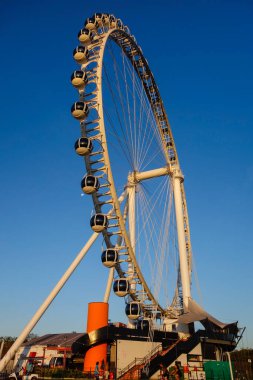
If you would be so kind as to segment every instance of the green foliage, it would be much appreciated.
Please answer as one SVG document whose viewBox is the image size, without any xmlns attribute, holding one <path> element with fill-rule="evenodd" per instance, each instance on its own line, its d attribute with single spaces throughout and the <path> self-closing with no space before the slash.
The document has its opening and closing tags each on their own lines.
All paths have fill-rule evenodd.
<svg viewBox="0 0 253 380">
<path fill-rule="evenodd" d="M 25 341 L 25 342 L 29 342 L 31 340 L 40 337 L 38 335 L 34 333 L 30 333 L 27 337 Z"/>
<path fill-rule="evenodd" d="M 84 373 L 78 370 L 74 369 L 56 369 L 42 368 L 39 375 L 42 377 L 61 378 L 84 378 L 88 376 L 84 374 Z"/>
<path fill-rule="evenodd" d="M 14 342 L 17 338 L 18 337 L 8 336 L 0 336 L 0 341 L 3 340 L 6 342 Z M 30 333 L 27 337 L 25 341 L 26 342 L 31 340 L 35 338 L 38 338 L 38 335 L 34 333 Z"/>
<path fill-rule="evenodd" d="M 231 360 L 233 364 L 235 377 L 240 380 L 243 379 L 253 379 L 253 349 L 249 349 L 248 348 L 244 349 L 236 350 L 230 353 Z"/>
<path fill-rule="evenodd" d="M 6 342 L 14 342 L 17 338 L 18 337 L 6 336 L 2 336 L 1 335 L 0 340 L 4 340 Z"/>
</svg>

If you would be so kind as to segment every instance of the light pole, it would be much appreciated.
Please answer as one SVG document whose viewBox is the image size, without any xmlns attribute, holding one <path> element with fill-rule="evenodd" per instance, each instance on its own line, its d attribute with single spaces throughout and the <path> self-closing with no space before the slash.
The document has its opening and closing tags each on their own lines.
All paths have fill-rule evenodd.
<svg viewBox="0 0 253 380">
<path fill-rule="evenodd" d="M 231 380 L 234 380 L 233 372 L 231 360 L 230 353 L 228 352 L 223 353 L 226 354 L 228 358 L 230 372 L 231 378 Z"/>
</svg>

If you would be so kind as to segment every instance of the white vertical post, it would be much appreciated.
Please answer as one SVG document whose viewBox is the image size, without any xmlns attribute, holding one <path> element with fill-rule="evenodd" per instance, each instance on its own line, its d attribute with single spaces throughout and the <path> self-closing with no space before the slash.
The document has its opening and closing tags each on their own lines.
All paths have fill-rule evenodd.
<svg viewBox="0 0 253 380">
<path fill-rule="evenodd" d="M 109 301 L 110 294 L 113 280 L 114 276 L 114 267 L 110 268 L 108 277 L 107 284 L 104 296 L 104 300 L 103 301 L 104 303 L 108 303 Z"/>
<path fill-rule="evenodd" d="M 135 214 L 135 185 L 131 183 L 128 187 L 128 211 L 129 221 L 128 219 L 129 227 L 129 237 L 130 241 L 134 254 L 135 254 L 136 235 Z M 131 280 L 131 276 L 133 276 L 133 264 L 129 262 L 128 267 L 129 274 L 130 280 L 130 288 L 133 293 L 136 289 L 136 285 L 134 281 L 135 280 Z M 129 319 L 128 326 L 128 327 L 133 328 L 135 327 L 133 321 Z"/>
<path fill-rule="evenodd" d="M 174 179 L 174 197 L 176 217 L 178 240 L 180 267 L 180 269 L 182 286 L 184 310 L 186 311 L 188 308 L 188 301 L 191 296 L 190 283 L 189 271 L 188 264 L 186 247 L 185 236 L 184 224 L 183 213 L 183 206 L 181 190 L 181 183 L 183 180 L 183 176 L 181 171 L 179 168 L 174 171 L 173 181 Z"/>
<path fill-rule="evenodd" d="M 129 213 L 129 235 L 132 248 L 134 253 L 135 253 L 136 235 L 135 216 L 135 185 L 130 185 L 128 188 L 128 193 L 129 201 L 128 199 Z"/>
<path fill-rule="evenodd" d="M 234 380 L 233 372 L 232 365 L 231 361 L 230 352 L 226 352 L 228 359 L 230 372 L 231 378 L 231 380 Z"/>
<path fill-rule="evenodd" d="M 136 234 L 135 215 L 135 185 L 131 184 L 130 184 L 128 188 L 128 211 L 129 221 L 128 219 L 129 225 L 129 237 L 133 252 L 134 252 L 135 255 Z M 132 263 L 129 263 L 128 266 L 129 273 L 130 279 L 132 274 L 133 276 L 133 267 Z M 135 287 L 135 283 L 130 281 L 130 287 L 132 291 L 135 291 L 136 285 Z"/>
</svg>

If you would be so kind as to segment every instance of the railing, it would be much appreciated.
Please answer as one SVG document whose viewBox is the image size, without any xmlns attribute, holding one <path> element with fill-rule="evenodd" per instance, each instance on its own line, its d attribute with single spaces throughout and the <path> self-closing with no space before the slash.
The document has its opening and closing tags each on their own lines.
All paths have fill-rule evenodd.
<svg viewBox="0 0 253 380">
<path fill-rule="evenodd" d="M 157 346 L 152 350 L 143 358 L 136 358 L 131 362 L 124 368 L 120 371 L 120 376 L 119 374 L 118 378 L 123 377 L 126 373 L 130 371 L 139 369 L 142 365 L 144 366 L 151 360 L 159 354 L 157 353 L 162 353 L 162 345 L 160 344 Z"/>
<path fill-rule="evenodd" d="M 164 356 L 171 350 L 182 340 L 184 339 L 182 338 L 180 338 L 177 340 L 172 344 L 165 349 L 161 352 L 161 356 Z"/>
<path fill-rule="evenodd" d="M 131 362 L 126 366 L 126 367 L 119 371 L 119 374 L 118 379 L 122 377 L 128 372 L 133 369 L 137 366 L 142 362 L 143 358 L 136 358 Z"/>
<path fill-rule="evenodd" d="M 134 372 L 138 371 L 138 375 L 139 376 L 131 376 L 131 378 L 140 378 L 140 373 L 139 371 L 145 369 L 145 366 L 147 369 L 146 374 L 148 377 L 149 367 L 152 361 L 153 360 L 157 361 L 158 356 L 160 357 L 162 361 L 164 357 L 168 354 L 169 351 L 173 351 L 177 345 L 181 342 L 184 342 L 181 338 L 177 340 L 171 345 L 165 349 L 162 349 L 162 345 L 161 344 L 156 347 L 143 358 L 136 358 L 131 362 L 122 370 L 120 372 L 118 379 L 123 378 L 126 374 L 133 375 Z"/>
</svg>

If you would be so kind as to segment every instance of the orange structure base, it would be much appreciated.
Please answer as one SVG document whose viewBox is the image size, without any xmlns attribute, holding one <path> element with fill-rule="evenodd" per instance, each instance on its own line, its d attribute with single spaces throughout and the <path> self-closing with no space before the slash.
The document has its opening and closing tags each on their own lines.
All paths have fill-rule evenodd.
<svg viewBox="0 0 253 380">
<path fill-rule="evenodd" d="M 108 325 L 108 303 L 100 302 L 92 302 L 94 303 L 89 303 L 88 307 L 87 326 L 87 333 L 100 328 Z M 91 348 L 87 352 L 84 359 L 84 365 L 83 372 L 93 372 L 95 368 L 97 362 L 99 362 L 99 369 L 102 369 L 101 366 L 105 369 L 106 365 L 107 353 L 107 345 L 108 344 L 104 343 Z"/>
</svg>

